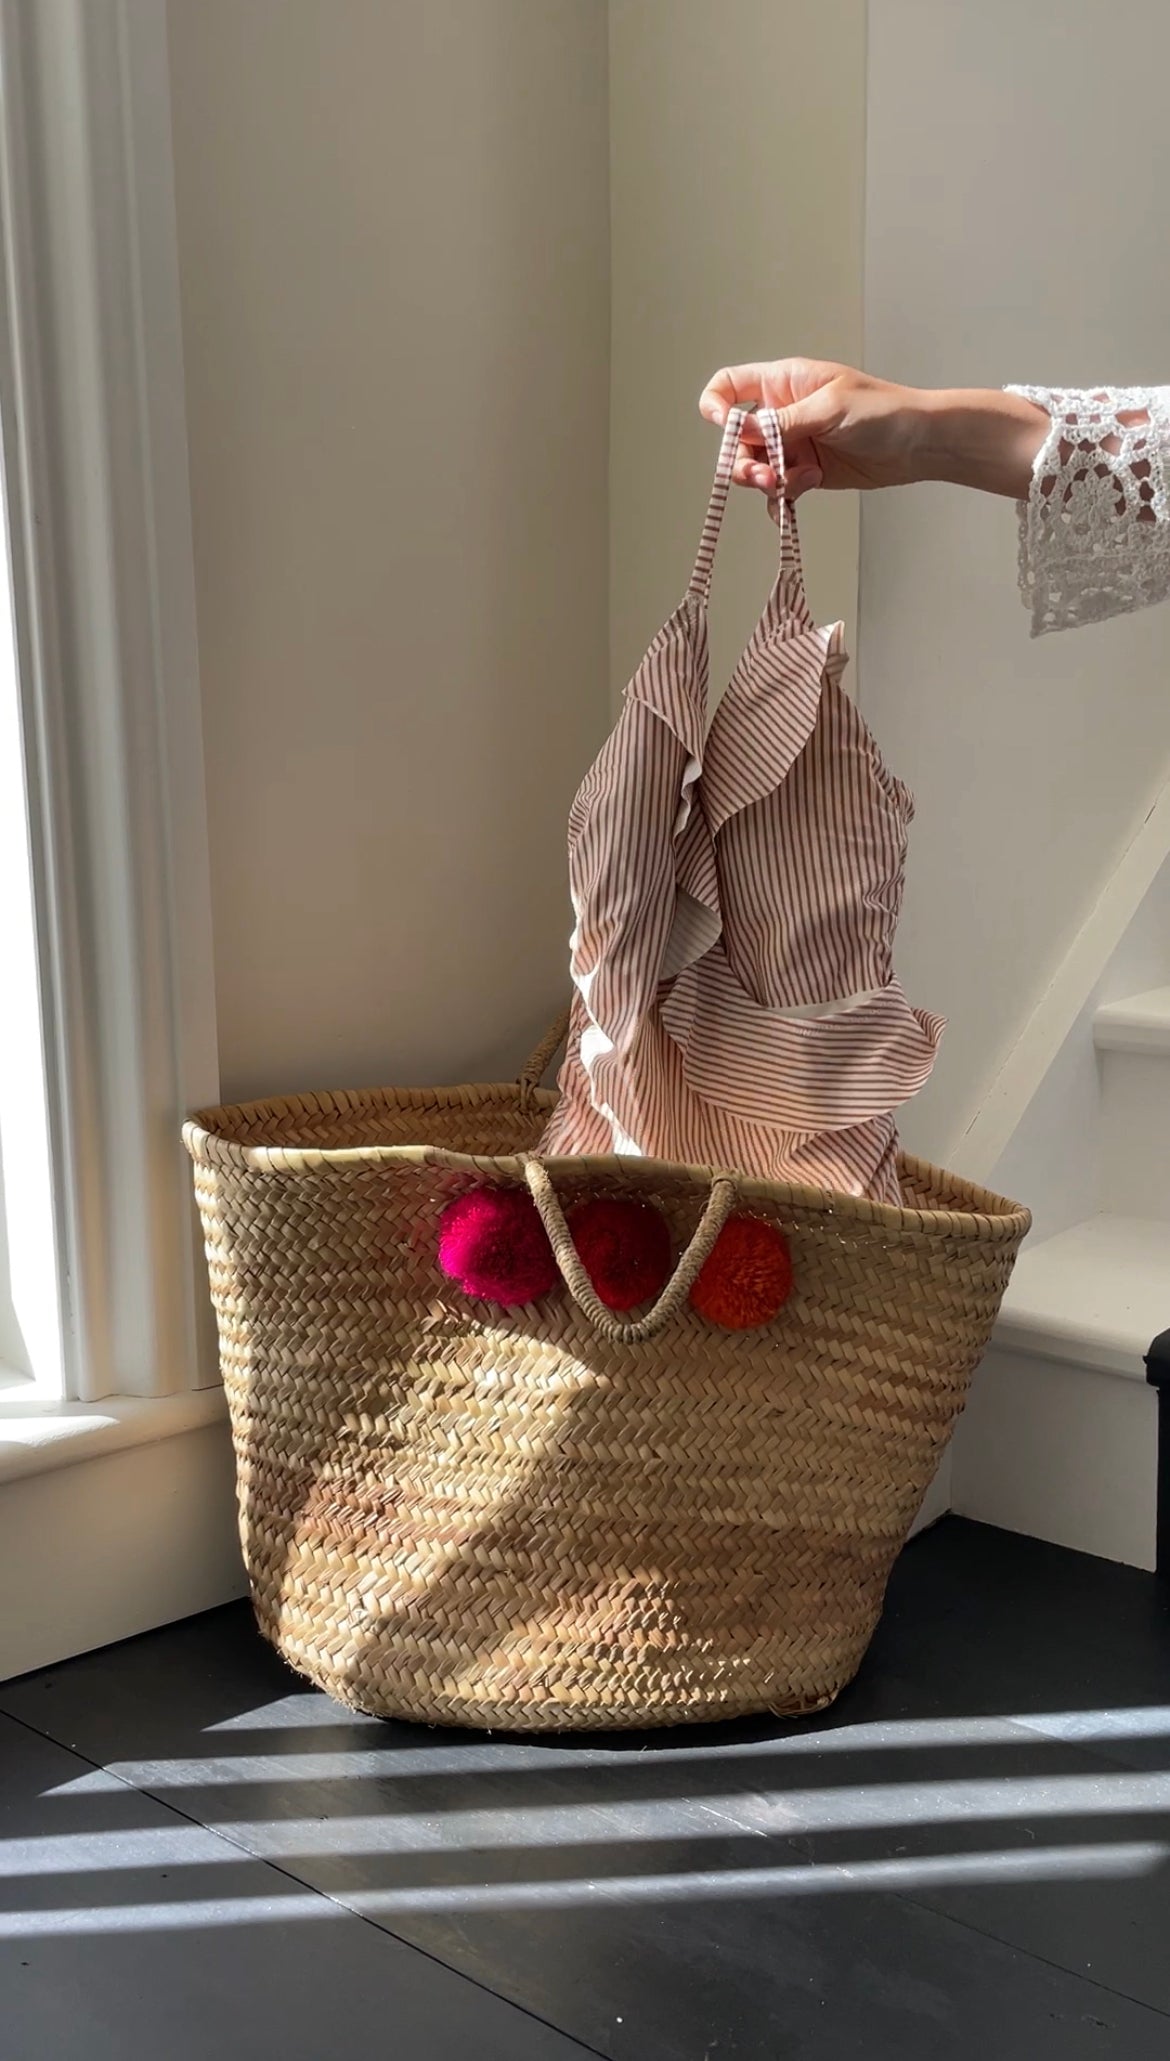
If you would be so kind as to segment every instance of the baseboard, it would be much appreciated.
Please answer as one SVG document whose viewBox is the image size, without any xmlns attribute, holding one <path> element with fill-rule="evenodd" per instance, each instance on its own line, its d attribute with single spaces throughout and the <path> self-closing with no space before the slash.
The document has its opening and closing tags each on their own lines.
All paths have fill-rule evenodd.
<svg viewBox="0 0 1170 2061">
<path fill-rule="evenodd" d="M 233 1458 L 228 1425 L 221 1421 L 146 1444 L 133 1445 L 5 1482 L 0 1489 L 0 1565 L 5 1571 L 5 1605 L 0 1626 L 0 1679 L 7 1679 L 232 1600 L 246 1592 L 236 1526 Z"/>
<path fill-rule="evenodd" d="M 937 1522 L 952 1509 L 952 1452 L 949 1447 L 942 1460 L 937 1473 L 927 1492 L 910 1532 L 911 1537 Z"/>
<path fill-rule="evenodd" d="M 974 1381 L 971 1399 L 953 1445 L 951 1505 L 958 1514 L 1107 1559 L 1150 1570 L 1155 1567 L 1157 1532 L 1157 1424 L 1155 1396 L 1145 1382 L 993 1347 Z"/>
</svg>

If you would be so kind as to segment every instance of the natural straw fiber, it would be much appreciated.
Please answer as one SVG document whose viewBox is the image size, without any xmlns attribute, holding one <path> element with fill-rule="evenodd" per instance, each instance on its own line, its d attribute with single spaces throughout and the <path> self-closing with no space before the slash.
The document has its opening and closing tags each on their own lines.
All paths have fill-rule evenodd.
<svg viewBox="0 0 1170 2061">
<path fill-rule="evenodd" d="M 505 1729 L 615 1728 L 824 1707 L 854 1675 L 872 1635 L 891 1568 L 961 1410 L 1030 1218 L 1023 1209 L 919 1162 L 903 1162 L 904 1208 L 631 1158 L 529 1159 L 556 1098 L 535 1085 L 557 1042 L 552 1032 L 517 1084 L 306 1096 L 205 1112 L 185 1129 L 205 1232 L 238 1465 L 242 1538 L 260 1627 L 293 1666 L 348 1705 L 373 1714 Z M 566 1283 L 534 1306 L 507 1310 L 467 1300 L 437 1267 L 439 1216 L 451 1199 L 483 1182 L 531 1185 Z M 564 1210 L 599 1193 L 653 1203 L 669 1221 L 680 1265 L 653 1310 L 623 1321 L 599 1303 L 565 1229 Z M 688 1304 L 689 1285 L 731 1207 L 778 1226 L 792 1248 L 795 1294 L 772 1325 L 734 1334 L 712 1329 Z"/>
</svg>

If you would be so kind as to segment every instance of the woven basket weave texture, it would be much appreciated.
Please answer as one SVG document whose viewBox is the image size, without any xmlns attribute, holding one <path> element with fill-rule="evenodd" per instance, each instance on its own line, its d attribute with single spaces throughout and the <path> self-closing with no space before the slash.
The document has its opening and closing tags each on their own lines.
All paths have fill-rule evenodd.
<svg viewBox="0 0 1170 2061">
<path fill-rule="evenodd" d="M 521 1730 L 631 1727 L 823 1708 L 855 1674 L 877 1621 L 888 1575 L 963 1405 L 1029 1221 L 1025 1210 L 918 1162 L 903 1162 L 904 1210 L 813 1191 L 738 1180 L 734 1206 L 777 1225 L 791 1244 L 796 1291 L 776 1321 L 757 1332 L 721 1333 L 683 1303 L 653 1335 L 633 1344 L 604 1334 L 564 1285 L 529 1308 L 506 1310 L 467 1300 L 437 1268 L 439 1217 L 449 1200 L 485 1180 L 518 1184 L 556 1098 L 535 1088 L 531 1069 L 518 1084 L 302 1097 L 205 1112 L 185 1129 L 203 1222 L 236 1452 L 244 1552 L 261 1629 L 295 1668 L 345 1703 L 374 1715 Z M 630 1196 L 660 1208 L 682 1253 L 712 1197 L 711 1173 L 643 1160 L 579 1158 L 545 1163 L 562 1208 L 589 1194 Z"/>
</svg>

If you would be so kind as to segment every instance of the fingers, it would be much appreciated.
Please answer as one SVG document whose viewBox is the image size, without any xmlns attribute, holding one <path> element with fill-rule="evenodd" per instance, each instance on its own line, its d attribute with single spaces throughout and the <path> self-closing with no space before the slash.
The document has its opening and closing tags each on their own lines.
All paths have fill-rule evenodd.
<svg viewBox="0 0 1170 2061">
<path fill-rule="evenodd" d="M 778 487 L 774 469 L 764 460 L 762 447 L 751 446 L 741 442 L 732 475 L 734 481 L 741 486 L 756 488 L 766 493 L 774 493 Z"/>
<path fill-rule="evenodd" d="M 817 391 L 798 400 L 793 393 L 793 375 L 805 366 L 805 361 L 783 360 L 722 368 L 710 381 L 700 397 L 699 410 L 707 420 L 724 427 L 732 408 L 750 408 L 763 403 L 777 408 L 785 440 L 786 470 L 782 488 L 790 500 L 822 484 L 823 474 L 814 440 L 817 430 L 827 423 L 832 409 Z M 750 419 L 744 426 L 733 470 L 734 482 L 775 497 L 782 483 L 770 462 L 763 434 Z"/>
<path fill-rule="evenodd" d="M 732 408 L 756 405 L 765 398 L 765 375 L 769 368 L 760 363 L 722 369 L 715 374 L 700 397 L 699 408 L 705 419 L 723 427 Z"/>
<path fill-rule="evenodd" d="M 741 486 L 754 487 L 766 492 L 775 490 L 776 483 L 775 473 L 767 461 L 767 448 L 763 433 L 750 418 L 744 424 L 735 459 L 732 476 L 735 482 Z M 737 402 L 730 405 L 742 405 Z"/>
<path fill-rule="evenodd" d="M 749 414 L 742 427 L 731 474 L 736 484 L 762 493 L 774 507 L 781 495 L 792 502 L 825 484 L 826 449 L 831 452 L 848 410 L 847 374 L 835 367 L 796 359 L 724 368 L 712 378 L 700 399 L 700 410 L 706 419 L 724 427 L 732 409 L 764 405 L 775 409 L 783 447 L 783 475 L 771 462 L 762 426 Z"/>
<path fill-rule="evenodd" d="M 782 486 L 785 497 L 792 501 L 822 484 L 823 474 L 811 444 L 789 455 L 782 483 L 772 465 L 762 461 L 760 448 L 740 443 L 732 474 L 733 480 L 739 485 L 761 491 L 772 501 L 778 497 Z"/>
<path fill-rule="evenodd" d="M 764 461 L 761 449 L 741 442 L 732 475 L 737 484 L 763 492 L 771 502 L 777 499 L 782 489 L 786 498 L 793 500 L 822 484 L 823 472 L 811 442 L 786 450 L 786 466 L 782 481 L 774 467 Z"/>
<path fill-rule="evenodd" d="M 790 500 L 796 500 L 809 491 L 822 486 L 824 475 L 811 444 L 786 452 L 787 463 L 784 478 L 784 494 Z"/>
</svg>

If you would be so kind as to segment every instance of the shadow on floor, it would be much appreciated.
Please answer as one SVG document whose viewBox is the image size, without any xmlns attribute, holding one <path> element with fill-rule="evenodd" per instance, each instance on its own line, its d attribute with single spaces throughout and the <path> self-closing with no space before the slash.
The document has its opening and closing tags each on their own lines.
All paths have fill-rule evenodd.
<svg viewBox="0 0 1170 2061">
<path fill-rule="evenodd" d="M 350 1714 L 296 1683 L 234 1608 L 0 1689 L 0 1710 L 94 1764 L 7 1807 L 0 1940 L 136 1937 L 270 1928 L 318 1939 L 341 1911 L 356 1914 L 615 2061 L 689 2061 L 932 2057 L 1161 2057 L 1170 2051 L 1170 1656 L 1166 1593 L 1151 1578 L 950 1520 L 903 1555 L 874 1648 L 856 1684 L 829 1713 L 791 1725 L 764 1720 L 635 1737 L 510 1738 L 379 1723 Z"/>
</svg>

